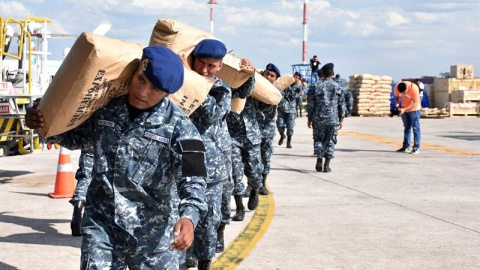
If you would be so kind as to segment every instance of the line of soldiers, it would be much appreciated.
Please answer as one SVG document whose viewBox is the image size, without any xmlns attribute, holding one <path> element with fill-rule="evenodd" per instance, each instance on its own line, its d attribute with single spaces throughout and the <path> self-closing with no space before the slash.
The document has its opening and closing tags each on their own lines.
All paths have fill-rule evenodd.
<svg viewBox="0 0 480 270">
<path fill-rule="evenodd" d="M 255 80 L 254 75 L 237 89 L 233 89 L 214 75 L 222 66 L 222 59 L 226 53 L 226 46 L 219 41 L 206 39 L 199 43 L 193 52 L 193 64 L 191 69 L 202 75 L 214 78 L 214 83 L 207 97 L 200 107 L 187 118 L 167 97 L 181 87 L 183 80 L 183 67 L 190 68 L 184 55 L 171 56 L 173 52 L 162 46 L 149 46 L 144 49 L 140 66 L 133 75 L 128 95 L 111 100 L 107 105 L 97 111 L 79 127 L 59 135 L 46 138 L 47 142 L 57 142 L 70 149 L 82 149 L 79 166 L 76 176 L 78 183 L 74 196 L 70 202 L 75 206 L 71 224 L 72 235 L 83 235 L 81 269 L 95 269 L 105 267 L 122 269 L 127 266 L 131 269 L 177 269 L 181 262 L 198 262 L 198 269 L 208 269 L 216 252 L 224 251 L 224 231 L 231 218 L 230 199 L 233 194 L 237 210 L 231 220 L 244 221 L 245 210 L 241 196 L 248 196 L 248 208 L 253 211 L 258 205 L 258 196 L 269 194 L 266 183 L 269 172 L 275 134 L 275 118 L 278 106 L 266 104 L 250 96 L 254 88 Z M 291 144 L 294 123 L 289 115 L 292 99 L 289 91 L 283 92 L 281 107 L 287 117 L 281 119 L 287 124 L 277 125 L 282 135 L 286 126 L 288 139 L 287 145 Z M 40 131 L 45 124 L 37 102 L 27 111 L 26 125 Z M 276 65 L 268 64 L 262 75 L 272 83 L 281 75 Z M 230 111 L 232 97 L 246 99 L 245 109 L 239 114 Z M 253 65 L 247 59 L 243 59 L 242 64 L 253 69 Z M 242 180 L 245 174 L 248 185 L 245 190 Z"/>
<path fill-rule="evenodd" d="M 91 177 L 91 184 L 79 180 L 77 194 L 71 201 L 75 206 L 71 226 L 73 235 L 83 235 L 81 269 L 99 269 L 104 268 L 129 269 L 177 269 L 182 261 L 198 261 L 198 269 L 209 269 L 216 252 L 224 250 L 223 236 L 226 224 L 230 222 L 230 199 L 233 194 L 237 211 L 231 220 L 242 221 L 245 215 L 242 196 L 248 196 L 247 208 L 254 210 L 258 205 L 258 196 L 269 194 L 266 185 L 275 134 L 275 117 L 278 113 L 277 126 L 281 137 L 279 144 L 283 143 L 286 128 L 287 148 L 291 148 L 291 142 L 296 115 L 295 102 L 296 89 L 300 76 L 296 78 L 296 83 L 281 92 L 283 98 L 278 106 L 266 104 L 250 96 L 255 84 L 254 75 L 237 89 L 233 89 L 214 75 L 221 67 L 227 48 L 219 41 L 206 39 L 194 48 L 192 70 L 214 79 L 214 84 L 202 104 L 189 118 L 167 98 L 182 86 L 184 67 L 190 68 L 184 55 L 177 55 L 164 46 L 151 46 L 144 48 L 141 63 L 133 75 L 128 95 L 113 99 L 77 128 L 45 140 L 49 143 L 58 143 L 70 149 L 83 149 L 80 160 L 84 165 L 83 179 Z M 317 156 L 316 171 L 330 171 L 329 162 L 333 155 L 337 129 L 341 128 L 343 117 L 343 93 L 338 85 L 332 81 L 333 65 L 326 64 L 322 70 L 323 79 L 311 87 L 309 97 L 309 126 L 314 123 L 314 145 Z M 40 131 L 44 126 L 42 114 L 37 108 L 38 100 L 25 116 L 27 126 Z M 275 64 L 268 64 L 262 75 L 272 83 L 281 75 Z M 232 96 L 246 99 L 245 108 L 240 114 L 230 111 Z M 241 64 L 253 68 L 249 60 L 243 59 Z M 86 196 L 82 196 L 80 189 L 87 187 Z M 242 182 L 243 174 L 247 179 L 247 189 Z M 325 164 L 320 160 L 326 156 Z"/>
</svg>

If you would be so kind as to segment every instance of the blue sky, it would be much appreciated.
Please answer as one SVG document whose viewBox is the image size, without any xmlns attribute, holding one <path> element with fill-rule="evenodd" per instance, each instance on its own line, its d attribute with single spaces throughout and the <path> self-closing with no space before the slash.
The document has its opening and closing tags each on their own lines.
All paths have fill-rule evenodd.
<svg viewBox="0 0 480 270">
<path fill-rule="evenodd" d="M 480 0 L 438 1 L 399 0 L 395 1 L 377 0 L 352 0 L 338 1 L 308 0 L 308 31 L 307 60 L 316 54 L 323 63 L 333 62 L 337 73 L 345 77 L 353 74 L 364 73 L 392 76 L 395 80 L 425 76 L 437 76 L 442 72 L 449 72 L 451 64 L 474 64 L 480 74 Z M 23 0 L 19 1 L 0 1 L 0 15 L 5 19 L 9 17 L 22 20 L 29 16 L 41 17 L 51 19 L 50 29 L 52 33 L 79 34 L 83 31 L 91 31 L 101 23 L 112 23 L 108 37 L 145 44 L 148 44 L 151 32 L 157 20 L 163 18 L 172 18 L 210 32 L 209 7 L 206 0 L 66 0 Z M 229 49 L 239 56 L 249 58 L 256 67 L 262 69 L 271 62 L 277 65 L 283 73 L 292 73 L 291 65 L 301 63 L 303 34 L 302 16 L 303 0 L 297 1 L 278 0 L 268 1 L 238 0 L 218 0 L 219 4 L 214 6 L 215 18 L 215 36 L 221 39 Z M 59 60 L 63 58 L 63 48 L 71 46 L 76 39 L 51 39 L 49 46 L 52 53 L 51 59 Z"/>
</svg>

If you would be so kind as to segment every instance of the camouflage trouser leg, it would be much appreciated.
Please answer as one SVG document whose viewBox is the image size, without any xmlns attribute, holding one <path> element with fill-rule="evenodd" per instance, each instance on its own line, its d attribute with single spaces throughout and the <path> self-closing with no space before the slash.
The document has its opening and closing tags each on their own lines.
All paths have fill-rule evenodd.
<svg viewBox="0 0 480 270">
<path fill-rule="evenodd" d="M 316 152 L 318 158 L 324 158 L 333 159 L 334 157 L 335 144 L 337 143 L 338 126 L 331 126 L 322 125 L 318 126 L 314 126 L 314 148 Z"/>
<path fill-rule="evenodd" d="M 200 260 L 212 260 L 214 257 L 216 252 L 217 230 L 220 223 L 221 215 L 221 201 L 223 185 L 223 181 L 215 183 L 207 184 L 205 199 L 208 206 L 208 212 L 204 219 L 199 222 L 196 227 L 194 232 L 195 236 L 194 241 L 190 249 L 192 249 L 194 257 Z"/>
<path fill-rule="evenodd" d="M 81 151 L 81 154 L 79 160 L 79 167 L 76 173 L 75 178 L 77 179 L 77 183 L 75 191 L 70 203 L 74 204 L 75 201 L 81 201 L 85 202 L 87 190 L 92 180 L 93 163 L 94 161 L 93 148 L 89 148 Z"/>
<path fill-rule="evenodd" d="M 242 160 L 242 147 L 235 144 L 232 144 L 232 174 L 233 184 L 234 186 L 232 195 L 238 195 L 240 196 L 244 194 L 245 187 L 242 181 L 243 176 L 244 166 Z"/>
<path fill-rule="evenodd" d="M 231 197 L 233 192 L 233 179 L 231 178 L 227 178 L 229 179 L 224 180 L 223 185 L 222 197 L 221 208 L 222 217 L 221 222 L 224 223 L 229 224 L 231 219 L 231 209 L 230 205 L 231 201 Z"/>
<path fill-rule="evenodd" d="M 261 147 L 261 155 L 263 167 L 263 173 L 261 174 L 269 174 L 271 165 L 271 157 L 273 153 L 274 149 L 273 142 L 273 138 L 262 138 Z"/>
<path fill-rule="evenodd" d="M 278 113 L 276 123 L 277 128 L 280 134 L 284 134 L 286 126 L 286 124 L 285 119 L 286 115 L 283 111 L 279 110 L 276 112 Z"/>
<path fill-rule="evenodd" d="M 254 145 L 247 139 L 245 139 L 243 147 L 242 155 L 242 159 L 244 166 L 244 173 L 247 177 L 248 183 L 253 189 L 259 189 L 262 185 L 262 180 L 263 166 L 261 156 L 260 143 Z"/>
<path fill-rule="evenodd" d="M 179 268 L 178 259 L 178 252 L 174 251 L 170 251 L 157 253 L 134 253 L 122 250 L 114 249 L 109 241 L 109 237 L 102 233 L 93 233 L 89 232 L 83 236 L 81 256 L 81 270 L 127 269 L 127 265 L 129 270 L 144 270 L 163 269 L 176 270 Z"/>
<path fill-rule="evenodd" d="M 296 113 L 286 113 L 284 119 L 287 130 L 287 136 L 292 136 L 294 132 L 295 122 L 296 117 Z"/>
<path fill-rule="evenodd" d="M 224 223 L 229 224 L 230 222 L 231 210 L 230 206 L 231 198 L 234 186 L 232 172 L 232 154 L 230 151 L 226 157 L 226 158 L 225 162 L 229 177 L 223 181 L 222 200 L 221 205 L 221 209 L 222 217 L 221 222 Z"/>
</svg>

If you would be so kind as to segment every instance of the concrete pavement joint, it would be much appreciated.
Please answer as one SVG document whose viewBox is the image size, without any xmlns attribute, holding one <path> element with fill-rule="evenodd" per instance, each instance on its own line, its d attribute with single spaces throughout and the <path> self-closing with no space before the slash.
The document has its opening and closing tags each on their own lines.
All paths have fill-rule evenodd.
<svg viewBox="0 0 480 270">
<path fill-rule="evenodd" d="M 307 174 L 314 177 L 329 183 L 357 192 L 384 202 L 395 205 L 402 208 L 412 211 L 425 216 L 453 225 L 467 230 L 475 233 L 480 234 L 480 231 L 475 230 L 440 218 L 434 216 L 411 208 L 392 201 L 387 200 L 382 198 L 365 192 L 336 182 L 318 176 L 319 172 L 304 172 L 301 170 L 281 164 L 277 162 L 271 162 L 281 167 L 287 168 L 293 171 L 296 171 L 300 173 Z"/>
<path fill-rule="evenodd" d="M 231 243 L 219 257 L 212 263 L 211 270 L 219 269 L 217 270 L 223 269 L 228 270 L 237 268 L 240 264 L 247 256 L 266 232 L 273 218 L 275 207 L 274 201 L 272 193 L 268 195 L 259 195 L 259 204 L 251 220 L 241 233 Z"/>
</svg>

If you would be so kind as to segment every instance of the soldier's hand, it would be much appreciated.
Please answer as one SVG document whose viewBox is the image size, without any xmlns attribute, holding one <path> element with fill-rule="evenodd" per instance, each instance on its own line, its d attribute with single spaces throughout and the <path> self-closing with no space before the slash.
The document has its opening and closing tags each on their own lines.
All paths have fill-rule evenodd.
<svg viewBox="0 0 480 270">
<path fill-rule="evenodd" d="M 44 120 L 42 114 L 37 108 L 40 102 L 40 99 L 36 99 L 31 107 L 27 109 L 25 117 L 25 122 L 26 126 L 32 129 L 39 131 L 44 127 Z"/>
<path fill-rule="evenodd" d="M 241 61 L 240 66 L 240 68 L 242 68 L 250 70 L 254 70 L 254 67 L 250 60 L 249 60 L 245 58 L 244 57 Z"/>
<path fill-rule="evenodd" d="M 343 123 L 341 121 L 339 124 L 339 130 L 342 129 L 343 125 Z"/>
<path fill-rule="evenodd" d="M 185 68 L 191 69 L 191 67 L 189 66 L 186 53 L 182 51 L 181 50 L 178 54 L 178 55 L 180 58 Z"/>
<path fill-rule="evenodd" d="M 192 244 L 194 239 L 194 230 L 192 221 L 188 219 L 185 218 L 181 218 L 176 224 L 174 228 L 174 233 L 175 239 L 173 243 L 172 242 L 172 247 L 174 250 L 183 251 L 187 250 Z"/>
<path fill-rule="evenodd" d="M 308 128 L 312 129 L 310 128 L 312 128 L 312 123 L 313 122 L 309 121 L 307 123 Z"/>
</svg>

